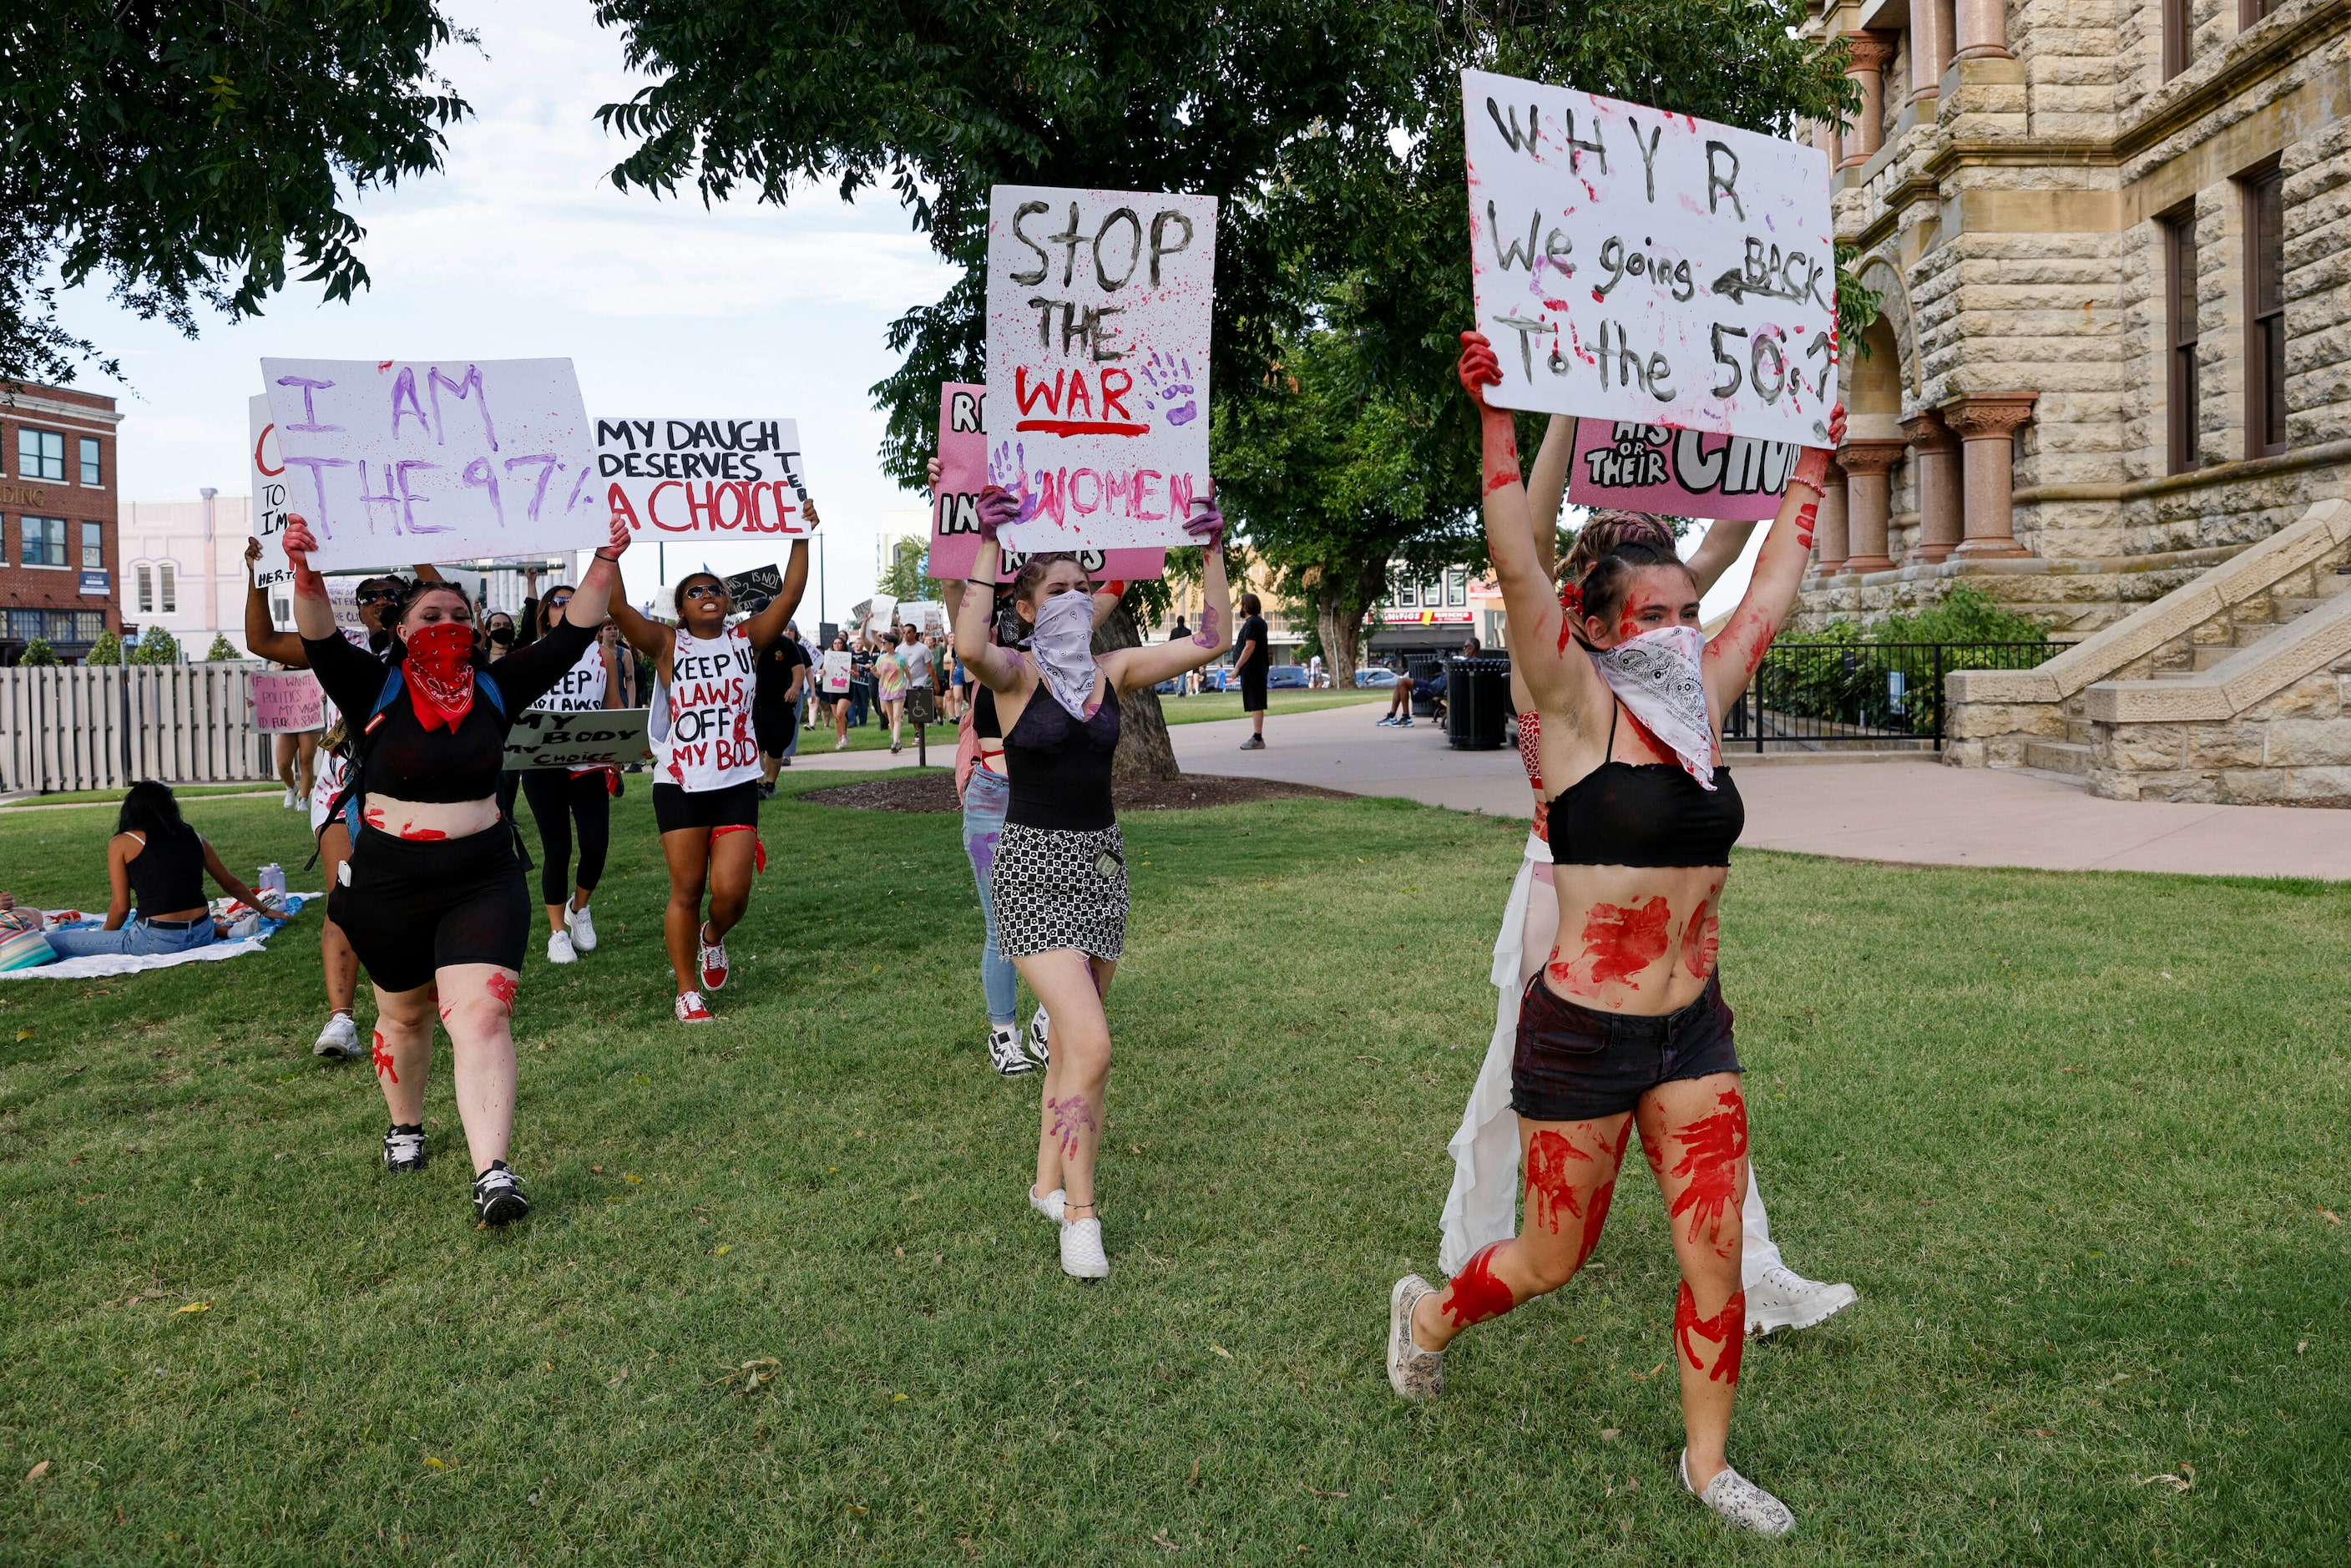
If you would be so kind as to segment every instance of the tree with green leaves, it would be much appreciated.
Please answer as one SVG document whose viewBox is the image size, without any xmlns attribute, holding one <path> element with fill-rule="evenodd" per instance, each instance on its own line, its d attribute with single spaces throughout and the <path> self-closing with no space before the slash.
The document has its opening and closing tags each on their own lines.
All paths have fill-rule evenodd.
<svg viewBox="0 0 2351 1568">
<path fill-rule="evenodd" d="M 876 581 L 877 591 L 901 602 L 935 600 L 941 591 L 939 583 L 926 575 L 928 539 L 919 536 L 886 537 L 883 542 L 888 564 Z"/>
<path fill-rule="evenodd" d="M 50 643 L 44 637 L 37 635 L 28 640 L 19 660 L 20 667 L 56 667 L 59 662 Z"/>
<path fill-rule="evenodd" d="M 229 662 L 241 660 L 246 656 L 222 633 L 217 632 L 206 654 L 206 662 Z"/>
<path fill-rule="evenodd" d="M 151 623 L 144 630 L 136 644 L 130 653 L 127 662 L 133 664 L 157 666 L 175 664 L 181 661 L 182 648 L 174 635 L 160 625 Z"/>
<path fill-rule="evenodd" d="M 106 627 L 93 643 L 84 660 L 87 666 L 116 666 L 124 663 L 122 644 L 117 632 L 111 627 Z"/>
<path fill-rule="evenodd" d="M 437 47 L 473 41 L 430 0 L 45 0 L 0 20 L 0 380 L 69 382 L 86 356 L 117 375 L 119 364 L 57 323 L 51 268 L 71 287 L 102 276 L 127 308 L 194 336 L 198 304 L 240 318 L 257 314 L 286 280 L 289 259 L 331 299 L 345 299 L 369 281 L 355 247 L 365 233 L 349 209 L 365 191 L 440 167 L 444 128 L 471 112 L 429 63 Z"/>
</svg>

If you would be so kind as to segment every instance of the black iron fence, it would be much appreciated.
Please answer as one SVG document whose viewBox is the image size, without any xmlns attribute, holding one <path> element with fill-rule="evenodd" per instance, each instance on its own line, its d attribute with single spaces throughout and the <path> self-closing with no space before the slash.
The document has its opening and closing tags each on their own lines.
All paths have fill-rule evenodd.
<svg viewBox="0 0 2351 1568">
<path fill-rule="evenodd" d="M 1779 643 L 1771 648 L 1749 689 L 1724 718 L 1723 745 L 1782 749 L 1825 750 L 1908 745 L 1940 750 L 1945 730 L 1945 675 L 1952 670 L 2032 668 L 2063 652 L 2062 643 L 2021 642 L 1959 643 Z"/>
</svg>

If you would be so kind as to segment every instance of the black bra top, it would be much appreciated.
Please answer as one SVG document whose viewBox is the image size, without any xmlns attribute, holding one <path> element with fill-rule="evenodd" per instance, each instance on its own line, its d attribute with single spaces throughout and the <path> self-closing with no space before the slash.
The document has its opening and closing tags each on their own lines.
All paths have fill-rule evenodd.
<svg viewBox="0 0 2351 1568">
<path fill-rule="evenodd" d="M 1102 831 L 1116 824 L 1111 784 L 1112 765 L 1121 729 L 1116 688 L 1105 683 L 1102 702 L 1091 716 L 1081 723 L 1044 687 L 1041 678 L 1005 739 L 1004 753 L 1010 787 L 1006 822 L 1040 829 L 1081 831 Z"/>
<path fill-rule="evenodd" d="M 1632 764 L 1613 759 L 1616 718 L 1613 701 L 1607 759 L 1550 802 L 1547 838 L 1554 863 L 1662 867 L 1727 867 L 1730 850 L 1744 827 L 1744 804 L 1726 766 L 1714 769 L 1715 789 L 1708 791 L 1677 763 Z"/>
<path fill-rule="evenodd" d="M 979 685 L 972 705 L 973 732 L 976 737 L 985 739 L 1002 739 L 1002 732 L 992 690 L 983 683 Z"/>
</svg>

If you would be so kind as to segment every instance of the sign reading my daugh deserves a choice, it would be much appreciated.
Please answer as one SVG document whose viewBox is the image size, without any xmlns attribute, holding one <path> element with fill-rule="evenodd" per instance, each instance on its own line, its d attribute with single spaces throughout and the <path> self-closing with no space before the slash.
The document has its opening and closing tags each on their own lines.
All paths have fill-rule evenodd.
<svg viewBox="0 0 2351 1568">
<path fill-rule="evenodd" d="M 1192 497 L 1208 493 L 1209 362 L 1217 213 L 1215 198 L 1193 195 L 997 185 L 991 193 L 988 254 L 986 427 L 988 478 L 1022 499 L 1022 519 L 1001 536 L 1008 548 L 1029 551 L 1180 546 Z"/>
<path fill-rule="evenodd" d="M 1474 287 L 1479 328 L 1492 340 L 1504 379 L 1487 392 L 1493 405 L 1805 444 L 1823 443 L 1835 387 L 1834 261 L 1825 155 L 1792 141 L 1526 80 L 1471 70 L 1462 73 Z"/>
<path fill-rule="evenodd" d="M 772 418 L 599 418 L 595 421 L 598 474 L 611 511 L 626 518 L 632 528 L 659 537 L 696 536 L 716 538 L 805 535 L 810 530 L 804 516 L 806 493 L 796 420 Z"/>
</svg>

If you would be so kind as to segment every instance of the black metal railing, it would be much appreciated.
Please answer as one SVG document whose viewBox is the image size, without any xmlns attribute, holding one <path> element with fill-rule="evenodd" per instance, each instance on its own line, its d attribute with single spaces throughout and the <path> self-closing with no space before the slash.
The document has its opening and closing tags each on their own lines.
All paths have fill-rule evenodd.
<svg viewBox="0 0 2351 1568">
<path fill-rule="evenodd" d="M 1724 718 L 1723 745 L 1750 746 L 1759 754 L 1768 748 L 1821 750 L 1904 746 L 1940 750 L 1945 732 L 1945 674 L 1955 670 L 2032 668 L 2063 652 L 2062 643 L 2023 642 L 1957 643 L 1778 643 L 1769 650 L 1747 692 Z"/>
</svg>

